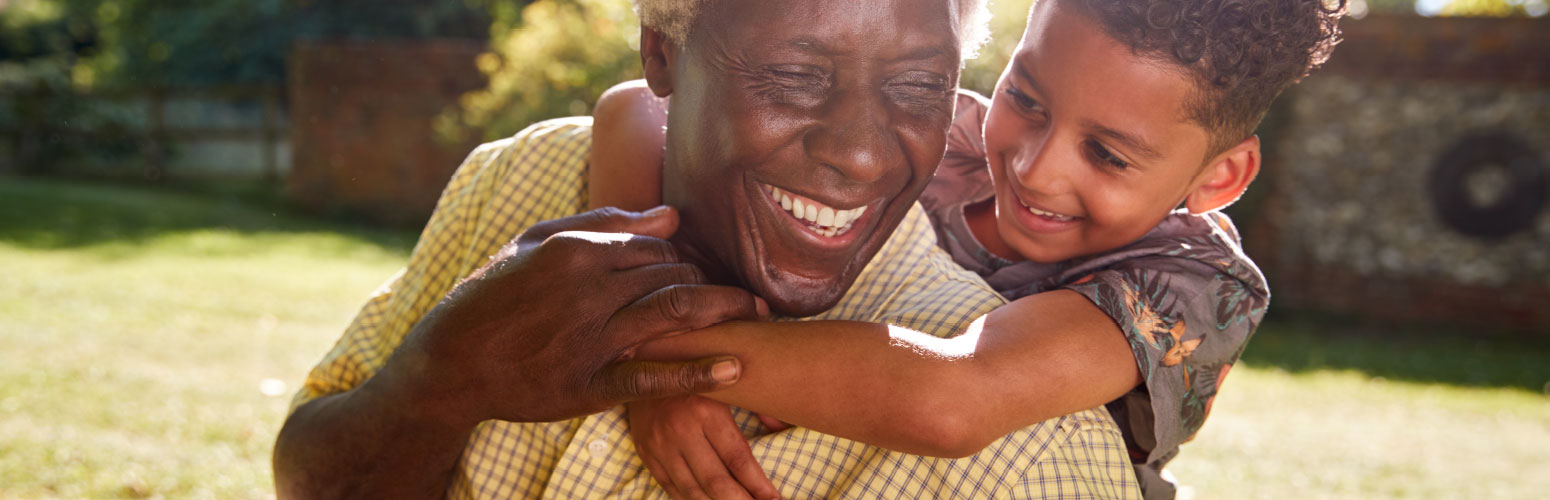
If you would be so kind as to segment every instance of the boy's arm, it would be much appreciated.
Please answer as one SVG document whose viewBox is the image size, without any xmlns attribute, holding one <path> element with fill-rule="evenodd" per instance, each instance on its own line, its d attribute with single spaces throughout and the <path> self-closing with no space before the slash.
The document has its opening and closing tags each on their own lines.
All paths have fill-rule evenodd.
<svg viewBox="0 0 1550 500">
<path fill-rule="evenodd" d="M 656 97 L 643 80 L 634 80 L 615 85 L 603 94 L 595 107 L 588 175 L 588 209 L 611 206 L 633 211 L 643 211 L 661 205 L 661 180 L 668 99 Z"/>
<path fill-rule="evenodd" d="M 950 457 L 970 456 L 997 438 L 1032 423 L 1099 406 L 1122 396 L 1142 381 L 1129 345 L 1114 322 L 1083 295 L 1064 289 L 1021 298 L 975 321 L 963 335 L 946 339 L 883 324 L 835 321 L 768 323 L 728 323 L 648 344 L 638 354 L 645 358 L 684 359 L 719 353 L 737 356 L 744 365 L 739 385 L 706 396 L 822 432 L 913 454 Z"/>
</svg>

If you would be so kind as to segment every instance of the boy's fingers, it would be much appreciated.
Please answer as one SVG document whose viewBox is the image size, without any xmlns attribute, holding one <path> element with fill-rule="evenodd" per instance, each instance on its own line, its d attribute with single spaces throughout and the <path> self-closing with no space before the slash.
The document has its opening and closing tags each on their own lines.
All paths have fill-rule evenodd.
<svg viewBox="0 0 1550 500">
<path fill-rule="evenodd" d="M 757 462 L 746 439 L 729 417 L 725 425 L 707 426 L 706 431 L 709 440 L 724 466 L 734 477 L 744 491 L 755 499 L 767 500 L 780 498 L 778 491 Z"/>
<path fill-rule="evenodd" d="M 668 475 L 664 467 L 660 461 L 649 455 L 643 449 L 641 455 L 646 466 L 651 475 L 670 497 L 675 498 L 682 498 L 675 484 Z"/>
<path fill-rule="evenodd" d="M 772 432 L 779 432 L 793 427 L 791 424 L 763 414 L 755 414 L 761 423 Z"/>
<path fill-rule="evenodd" d="M 669 472 L 669 475 L 677 490 L 679 498 L 686 500 L 709 500 L 709 496 L 703 491 L 686 461 L 682 455 L 677 454 L 664 460 Z"/>
<path fill-rule="evenodd" d="M 702 438 L 689 453 L 685 453 L 685 458 L 701 489 L 711 498 L 718 500 L 754 500 L 746 488 L 734 478 L 710 443 Z"/>
</svg>

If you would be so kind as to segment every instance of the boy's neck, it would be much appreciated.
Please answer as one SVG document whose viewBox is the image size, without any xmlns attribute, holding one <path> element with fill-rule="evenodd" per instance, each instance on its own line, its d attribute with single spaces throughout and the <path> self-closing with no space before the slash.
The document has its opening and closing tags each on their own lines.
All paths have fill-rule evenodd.
<svg viewBox="0 0 1550 500">
<path fill-rule="evenodd" d="M 996 214 L 995 197 L 991 198 L 985 201 L 964 206 L 964 218 L 970 232 L 981 245 L 992 254 L 1009 261 L 1022 261 L 1027 259 L 1008 245 L 1000 235 Z"/>
</svg>

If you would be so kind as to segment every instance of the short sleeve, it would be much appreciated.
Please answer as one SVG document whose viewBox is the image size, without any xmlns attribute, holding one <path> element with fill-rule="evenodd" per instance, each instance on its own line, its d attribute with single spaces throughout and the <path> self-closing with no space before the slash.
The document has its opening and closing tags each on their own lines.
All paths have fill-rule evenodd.
<svg viewBox="0 0 1550 500">
<path fill-rule="evenodd" d="M 1132 457 L 1140 462 L 1160 465 L 1170 459 L 1177 449 L 1200 429 L 1223 380 L 1236 362 L 1265 311 L 1269 297 L 1260 281 L 1238 277 L 1229 272 L 1230 266 L 1218 266 L 1226 257 L 1208 247 L 1194 255 L 1157 255 L 1127 260 L 1076 280 L 1065 287 L 1082 294 L 1113 319 L 1130 344 L 1145 385 L 1118 401 L 1117 419 L 1130 430 L 1132 452 L 1145 455 Z"/>
<path fill-rule="evenodd" d="M 991 188 L 982 129 L 989 102 L 986 98 L 970 90 L 960 90 L 957 97 L 955 116 L 947 138 L 947 150 L 932 179 L 920 197 L 921 205 L 934 216 L 940 212 L 965 203 L 986 198 L 991 194 Z"/>
<path fill-rule="evenodd" d="M 538 123 L 511 138 L 482 145 L 468 156 L 448 183 L 405 268 L 372 294 L 331 351 L 312 369 L 292 403 L 291 410 L 319 397 L 351 390 L 378 372 L 412 327 L 465 276 L 485 263 L 498 249 L 534 222 L 575 214 L 585 207 L 585 156 L 590 140 L 590 119 L 561 119 Z"/>
</svg>

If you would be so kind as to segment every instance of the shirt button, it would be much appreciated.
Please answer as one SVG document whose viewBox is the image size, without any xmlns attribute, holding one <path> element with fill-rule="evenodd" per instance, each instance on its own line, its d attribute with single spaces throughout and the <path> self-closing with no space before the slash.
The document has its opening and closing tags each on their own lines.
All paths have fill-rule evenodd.
<svg viewBox="0 0 1550 500">
<path fill-rule="evenodd" d="M 601 458 L 605 456 L 608 449 L 607 441 L 600 439 L 589 442 L 586 448 L 591 458 Z"/>
</svg>

